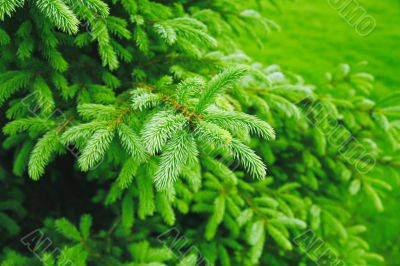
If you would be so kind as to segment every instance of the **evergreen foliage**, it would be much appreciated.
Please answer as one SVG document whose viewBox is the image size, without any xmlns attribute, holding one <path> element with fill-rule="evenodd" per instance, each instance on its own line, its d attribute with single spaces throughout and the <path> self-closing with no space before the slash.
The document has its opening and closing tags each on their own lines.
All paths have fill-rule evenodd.
<svg viewBox="0 0 400 266">
<path fill-rule="evenodd" d="M 2 126 L 0 228 L 2 235 L 1 266 L 22 265 L 119 265 L 124 266 L 149 265 L 310 265 L 311 261 L 327 261 L 294 240 L 309 230 L 336 254 L 333 262 L 345 265 L 378 265 L 384 258 L 370 250 L 361 233 L 368 229 L 353 219 L 351 210 L 355 201 L 372 204 L 381 212 L 384 208 L 384 196 L 392 189 L 391 182 L 398 179 L 400 127 L 400 94 L 396 93 L 378 101 L 371 100 L 368 95 L 373 87 L 373 77 L 358 66 L 353 69 L 345 63 L 328 75 L 326 84 L 310 86 L 299 76 L 281 69 L 277 65 L 265 66 L 241 52 L 238 38 L 250 38 L 259 44 L 264 40 L 253 28 L 270 32 L 278 27 L 251 7 L 272 3 L 225 0 L 210 1 L 90 0 L 34 0 L 28 1 L 0 0 L 0 104 L 5 115 L 0 120 Z M 72 199 L 52 210 L 52 201 L 75 197 L 73 191 L 82 191 L 82 198 Z M 44 202 L 34 198 L 46 191 L 51 191 Z M 48 237 L 53 248 L 38 245 Z M 176 232 L 184 236 L 177 245 Z"/>
</svg>

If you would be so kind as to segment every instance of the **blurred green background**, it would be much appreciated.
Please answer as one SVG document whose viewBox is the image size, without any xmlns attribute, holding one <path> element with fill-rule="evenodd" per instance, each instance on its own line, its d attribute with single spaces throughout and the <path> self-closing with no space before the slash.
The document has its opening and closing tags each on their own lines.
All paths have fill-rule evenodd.
<svg viewBox="0 0 400 266">
<path fill-rule="evenodd" d="M 265 11 L 266 15 L 278 23 L 282 29 L 278 32 L 274 32 L 269 36 L 269 40 L 263 48 L 256 48 L 256 44 L 246 44 L 253 49 L 248 50 L 249 54 L 256 58 L 260 58 L 260 52 L 265 63 L 277 64 L 302 75 L 310 82 L 319 83 L 323 81 L 325 72 L 333 69 L 339 64 L 345 62 L 352 65 L 365 60 L 369 62 L 367 70 L 375 75 L 377 88 L 383 93 L 399 90 L 400 78 L 400 0 L 356 0 L 376 21 L 377 25 L 374 31 L 366 37 L 360 36 L 353 27 L 346 22 L 335 9 L 329 5 L 329 0 L 300 0 L 292 1 L 284 0 L 279 2 L 279 10 L 272 8 Z"/>
<path fill-rule="evenodd" d="M 333 71 L 338 64 L 347 63 L 353 66 L 362 61 L 368 61 L 365 71 L 374 75 L 376 79 L 373 95 L 375 99 L 396 91 L 400 91 L 400 0 L 360 0 L 356 1 L 376 20 L 377 25 L 374 31 L 366 37 L 360 36 L 355 29 L 344 20 L 337 11 L 329 5 L 329 0 L 303 0 L 291 1 L 277 1 L 279 8 L 268 8 L 264 11 L 265 15 L 279 24 L 282 30 L 268 34 L 268 40 L 264 46 L 260 47 L 255 43 L 244 43 L 246 53 L 266 64 L 279 64 L 283 69 L 292 71 L 303 76 L 308 83 L 317 84 L 323 84 L 326 72 Z M 385 257 L 386 265 L 395 266 L 400 265 L 400 191 L 398 182 L 392 177 L 387 176 L 394 188 L 392 194 L 384 200 L 385 212 L 379 213 L 366 201 L 357 202 L 353 211 L 355 222 L 362 216 L 369 229 L 365 235 L 372 249 Z"/>
</svg>

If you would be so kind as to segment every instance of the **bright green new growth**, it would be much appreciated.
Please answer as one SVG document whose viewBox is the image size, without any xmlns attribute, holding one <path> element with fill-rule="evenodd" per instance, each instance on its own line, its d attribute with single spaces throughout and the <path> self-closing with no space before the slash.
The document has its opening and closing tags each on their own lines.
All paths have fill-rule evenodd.
<svg viewBox="0 0 400 266">
<path fill-rule="evenodd" d="M 0 246 L 13 239 L 18 243 L 0 251 L 1 266 L 30 265 L 62 266 L 65 262 L 75 265 L 157 266 L 178 265 L 306 265 L 321 263 L 318 258 L 303 255 L 308 244 L 293 241 L 311 230 L 312 236 L 323 240 L 335 261 L 329 261 L 333 265 L 377 265 L 384 259 L 371 251 L 361 234 L 366 230 L 353 213 L 359 203 L 374 205 L 379 212 L 385 208 L 384 196 L 397 180 L 387 180 L 387 176 L 395 176 L 400 160 L 398 154 L 400 136 L 399 107 L 400 94 L 394 94 L 374 103 L 369 96 L 373 79 L 370 75 L 344 64 L 328 76 L 324 86 L 310 86 L 299 76 L 282 70 L 277 66 L 264 66 L 240 51 L 239 37 L 261 44 L 265 41 L 259 33 L 275 29 L 276 25 L 262 15 L 269 2 L 225 0 L 209 1 L 81 0 L 10 1 L 0 0 L 0 104 L 5 111 L 1 124 L 4 135 L 0 156 L 0 179 L 5 188 L 0 195 L 0 231 L 4 237 L 0 242 Z M 47 249 L 32 255 L 25 248 L 49 236 L 61 255 Z M 34 195 L 46 194 L 44 202 L 32 196 L 26 205 L 21 192 L 28 191 Z M 20 230 L 32 230 L 42 227 L 35 235 L 16 236 Z M 25 204 L 31 218 L 26 220 Z"/>
<path fill-rule="evenodd" d="M 0 20 L 4 20 L 5 19 L 5 15 L 7 15 L 11 17 L 11 14 L 17 9 L 15 8 L 21 7 L 24 5 L 24 1 L 22 0 L 1 0 L 0 3 Z"/>
<path fill-rule="evenodd" d="M 63 31 L 70 33 L 77 33 L 78 29 L 79 20 L 77 18 L 70 9 L 63 1 L 59 0 L 36 0 L 35 3 L 39 10 L 56 26 Z"/>
<path fill-rule="evenodd" d="M 216 98 L 229 86 L 240 80 L 246 72 L 241 66 L 237 68 L 230 68 L 212 78 L 203 89 L 203 82 L 198 79 L 187 79 L 178 84 L 176 91 L 171 97 L 161 93 L 157 87 L 148 87 L 149 92 L 143 89 L 133 91 L 131 99 L 133 108 L 141 111 L 145 108 L 153 108 L 160 105 L 161 111 L 157 112 L 144 126 L 142 130 L 143 141 L 148 152 L 153 155 L 162 152 L 159 170 L 155 177 L 156 187 L 160 189 L 164 189 L 171 186 L 172 182 L 177 178 L 182 168 L 189 160 L 194 161 L 191 157 L 197 157 L 197 143 L 212 143 L 226 150 L 231 150 L 234 157 L 240 160 L 252 176 L 259 178 L 265 177 L 265 166 L 258 156 L 244 144 L 237 140 L 233 141 L 233 137 L 230 131 L 234 132 L 239 128 L 255 133 L 264 138 L 271 139 L 275 138 L 275 133 L 269 124 L 253 116 L 238 112 L 227 111 L 221 110 L 215 107 L 204 113 L 207 106 L 214 104 Z M 196 97 L 195 91 L 201 96 Z M 182 128 L 187 128 L 188 132 Z M 165 105 L 161 106 L 163 101 Z"/>
<path fill-rule="evenodd" d="M 184 130 L 179 130 L 181 131 L 176 132 L 174 136 L 165 148 L 165 150 L 162 155 L 160 159 L 160 165 L 158 170 L 154 178 L 156 187 L 163 189 L 164 188 L 171 188 L 174 182 L 179 175 L 185 165 L 195 162 L 198 156 L 198 152 L 194 138 L 190 134 Z"/>
<path fill-rule="evenodd" d="M 50 160 L 52 155 L 59 149 L 60 144 L 59 139 L 55 130 L 51 130 L 45 134 L 42 138 L 38 140 L 31 154 L 28 168 L 30 177 L 35 180 L 38 180 L 40 176 L 44 174 L 45 170 L 45 166 L 47 165 Z"/>
<path fill-rule="evenodd" d="M 214 99 L 221 93 L 230 86 L 244 76 L 246 70 L 241 67 L 235 68 L 228 69 L 214 77 L 207 85 L 199 99 L 198 103 L 196 106 L 196 112 L 202 113 L 206 108 L 208 106 L 213 103 Z"/>
</svg>

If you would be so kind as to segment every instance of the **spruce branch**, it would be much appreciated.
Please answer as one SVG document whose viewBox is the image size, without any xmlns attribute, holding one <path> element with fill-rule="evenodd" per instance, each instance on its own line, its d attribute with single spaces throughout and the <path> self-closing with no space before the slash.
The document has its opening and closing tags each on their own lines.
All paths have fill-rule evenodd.
<svg viewBox="0 0 400 266">
<path fill-rule="evenodd" d="M 197 138 L 198 138 L 200 142 L 205 141 L 210 141 L 210 142 L 215 144 L 218 146 L 227 146 L 231 143 L 233 138 L 232 137 L 229 131 L 226 130 L 212 123 L 210 123 L 203 121 L 198 121 L 200 122 L 196 123 L 196 127 L 194 133 Z"/>
<path fill-rule="evenodd" d="M 60 29 L 65 32 L 69 34 L 74 34 L 78 32 L 78 26 L 80 22 L 72 11 L 63 1 L 59 0 L 34 0 L 35 4 L 42 13 L 45 16 L 51 21 Z"/>
<path fill-rule="evenodd" d="M 193 138 L 190 133 L 185 130 L 179 130 L 168 143 L 163 152 L 160 159 L 159 168 L 155 175 L 154 179 L 156 187 L 161 190 L 169 189 L 177 178 L 181 172 L 184 165 L 188 164 L 196 160 L 198 153 L 196 144 Z"/>
<path fill-rule="evenodd" d="M 153 155 L 161 151 L 163 146 L 167 143 L 167 141 L 186 125 L 187 121 L 183 116 L 178 114 L 174 114 L 169 111 L 160 111 L 153 116 L 150 121 L 145 124 L 142 130 L 142 136 L 144 144 L 148 152 Z"/>
<path fill-rule="evenodd" d="M 10 96 L 23 88 L 27 87 L 30 81 L 31 81 L 32 75 L 30 72 L 26 71 L 6 71 L 8 72 L 1 73 L 0 76 L 0 107 Z"/>
<path fill-rule="evenodd" d="M 230 68 L 222 72 L 209 81 L 205 89 L 203 94 L 200 96 L 199 101 L 196 107 L 196 112 L 201 113 L 206 109 L 206 107 L 212 104 L 217 95 L 221 93 L 240 79 L 244 76 L 247 71 L 244 67 L 237 67 L 235 68 Z"/>
<path fill-rule="evenodd" d="M 121 170 L 119 176 L 118 174 L 117 182 L 121 188 L 126 188 L 131 184 L 135 174 L 136 174 L 138 166 L 138 162 L 133 158 L 128 158 L 130 159 L 126 160 Z"/>
<path fill-rule="evenodd" d="M 4 20 L 6 14 L 7 15 L 10 17 L 13 12 L 15 12 L 16 8 L 21 7 L 24 5 L 25 1 L 23 0 L 0 0 L 0 20 Z"/>
<path fill-rule="evenodd" d="M 101 161 L 111 142 L 114 136 L 114 128 L 109 126 L 97 129 L 94 133 L 90 138 L 84 148 L 78 160 L 78 164 L 83 171 L 88 171 L 92 167 L 93 167 Z"/>
<path fill-rule="evenodd" d="M 221 110 L 214 108 L 210 108 L 205 115 L 204 120 L 214 123 L 220 126 L 229 130 L 233 130 L 236 128 L 246 128 L 263 138 L 270 139 L 275 139 L 275 133 L 272 127 L 266 122 L 260 119 L 255 116 L 237 112 L 232 112 Z"/>
<path fill-rule="evenodd" d="M 56 123 L 52 120 L 46 119 L 47 118 L 36 117 L 33 117 L 29 118 L 23 118 L 12 121 L 8 123 L 7 124 L 7 125 L 3 127 L 3 132 L 8 135 L 15 135 L 19 133 L 21 133 L 25 131 L 28 131 L 28 133 L 40 133 L 46 131 L 49 127 L 53 127 Z"/>
<path fill-rule="evenodd" d="M 29 160 L 28 167 L 29 176 L 34 180 L 38 180 L 45 172 L 45 167 L 49 162 L 52 156 L 61 146 L 58 135 L 55 129 L 49 131 L 41 138 L 39 140 L 34 147 Z"/>
<path fill-rule="evenodd" d="M 45 80 L 41 77 L 37 77 L 34 82 L 33 85 L 34 94 L 39 107 L 40 107 L 43 113 L 49 113 L 54 110 L 55 106 L 55 104 L 50 87 L 48 85 Z"/>
<path fill-rule="evenodd" d="M 99 119 L 106 120 L 111 119 L 117 116 L 119 114 L 118 113 L 115 107 L 109 105 L 95 104 L 80 104 L 82 105 L 78 105 L 77 110 L 79 114 L 83 119 L 88 120 Z"/>
<path fill-rule="evenodd" d="M 139 161 L 143 161 L 145 159 L 146 155 L 144 147 L 141 141 L 141 139 L 130 127 L 123 123 L 118 124 L 118 134 L 122 144 L 125 149 L 128 153 Z"/>
<path fill-rule="evenodd" d="M 263 179 L 266 175 L 266 168 L 264 164 L 259 156 L 255 154 L 255 152 L 247 146 L 236 139 L 232 139 L 231 145 L 230 146 L 234 154 L 234 155 L 245 168 L 253 177 L 259 179 Z"/>
</svg>

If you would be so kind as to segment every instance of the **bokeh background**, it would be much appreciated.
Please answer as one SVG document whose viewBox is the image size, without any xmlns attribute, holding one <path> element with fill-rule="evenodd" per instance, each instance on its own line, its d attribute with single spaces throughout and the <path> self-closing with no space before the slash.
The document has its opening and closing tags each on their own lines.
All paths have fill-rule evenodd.
<svg viewBox="0 0 400 266">
<path fill-rule="evenodd" d="M 303 76 L 306 81 L 313 84 L 323 84 L 326 72 L 334 70 L 336 66 L 342 63 L 347 63 L 353 66 L 363 61 L 368 61 L 365 70 L 375 76 L 375 87 L 372 93 L 374 98 L 377 99 L 392 92 L 400 91 L 400 0 L 356 0 L 376 21 L 377 26 L 371 34 L 365 37 L 359 35 L 354 28 L 345 21 L 335 9 L 330 6 L 328 0 L 299 0 L 293 1 L 285 0 L 277 2 L 278 7 L 266 7 L 263 11 L 266 16 L 276 22 L 281 27 L 279 31 L 269 33 L 265 43 L 261 48 L 257 43 L 249 42 L 243 43 L 243 47 L 249 55 L 267 64 L 277 64 L 286 70 L 290 70 Z M 353 207 L 354 219 L 362 221 L 369 226 L 365 236 L 372 249 L 385 257 L 386 265 L 396 266 L 400 265 L 400 186 L 394 177 L 387 176 L 387 180 L 392 183 L 393 191 L 384 201 L 385 209 L 382 213 L 377 213 L 371 203 L 363 201 L 355 202 Z"/>
</svg>

